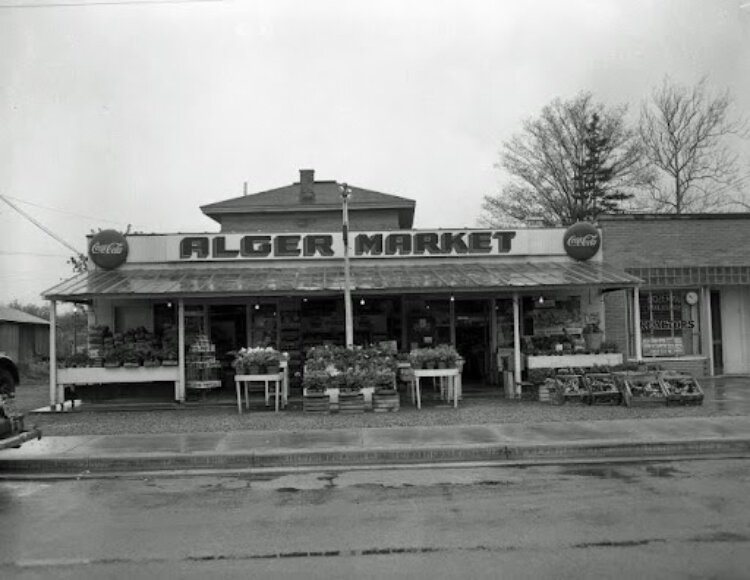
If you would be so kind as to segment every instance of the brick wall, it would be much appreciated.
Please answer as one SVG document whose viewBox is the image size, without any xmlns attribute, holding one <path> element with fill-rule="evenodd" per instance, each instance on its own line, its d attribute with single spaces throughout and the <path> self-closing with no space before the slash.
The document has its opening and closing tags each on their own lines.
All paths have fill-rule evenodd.
<svg viewBox="0 0 750 580">
<path fill-rule="evenodd" d="M 607 263 L 618 268 L 741 265 L 750 265 L 750 214 L 717 214 L 713 216 L 700 215 L 668 216 L 609 216 L 600 219 L 603 241 L 603 255 Z"/>
<path fill-rule="evenodd" d="M 321 211 L 313 214 L 302 212 L 292 212 L 281 214 L 265 214 L 227 215 L 222 217 L 221 232 L 333 232 L 340 231 L 342 226 L 342 211 Z M 398 210 L 374 210 L 350 211 L 349 217 L 351 230 L 363 231 L 368 230 L 399 230 Z"/>
<path fill-rule="evenodd" d="M 698 215 L 674 215 L 606 216 L 599 220 L 603 238 L 602 251 L 605 262 L 614 267 L 625 270 L 629 268 L 678 268 L 713 266 L 750 266 L 750 214 Z M 627 357 L 634 358 L 635 354 L 627 349 L 626 293 L 617 291 L 607 294 L 605 300 L 606 338 L 618 343 Z M 659 364 L 671 369 L 690 372 L 698 376 L 708 375 L 708 359 L 690 359 L 682 361 L 658 359 Z M 644 285 L 641 290 L 648 290 L 650 286 Z"/>
</svg>

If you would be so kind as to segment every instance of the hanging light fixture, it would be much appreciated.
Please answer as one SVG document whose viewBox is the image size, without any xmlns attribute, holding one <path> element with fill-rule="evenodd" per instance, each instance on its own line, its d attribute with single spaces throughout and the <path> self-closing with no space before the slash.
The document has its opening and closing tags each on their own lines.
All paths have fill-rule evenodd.
<svg viewBox="0 0 750 580">
<path fill-rule="evenodd" d="M 540 305 L 544 303 L 544 297 L 541 295 L 540 295 L 537 301 Z"/>
</svg>

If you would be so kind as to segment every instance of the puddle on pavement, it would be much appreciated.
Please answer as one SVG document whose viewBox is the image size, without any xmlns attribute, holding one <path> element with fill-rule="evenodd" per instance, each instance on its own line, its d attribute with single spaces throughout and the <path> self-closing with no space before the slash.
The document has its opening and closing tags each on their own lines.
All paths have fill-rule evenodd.
<svg viewBox="0 0 750 580">
<path fill-rule="evenodd" d="M 629 483 L 635 481 L 636 477 L 630 474 L 627 474 L 616 468 L 608 466 L 576 466 L 578 467 L 562 468 L 562 474 L 566 475 L 584 477 L 593 477 L 605 480 L 614 480 L 623 481 Z"/>
<path fill-rule="evenodd" d="M 668 478 L 672 478 L 684 473 L 673 467 L 669 466 L 655 465 L 646 465 L 646 471 L 649 475 L 653 477 Z"/>
</svg>

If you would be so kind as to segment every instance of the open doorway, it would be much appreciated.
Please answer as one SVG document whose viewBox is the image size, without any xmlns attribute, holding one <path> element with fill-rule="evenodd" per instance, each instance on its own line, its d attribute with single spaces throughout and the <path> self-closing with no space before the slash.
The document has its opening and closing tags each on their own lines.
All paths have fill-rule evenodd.
<svg viewBox="0 0 750 580">
<path fill-rule="evenodd" d="M 489 384 L 489 376 L 491 367 L 490 336 L 489 316 L 488 312 L 489 304 L 487 300 L 464 300 L 456 299 L 455 304 L 455 332 L 456 348 L 465 360 L 462 376 L 465 381 L 474 383 Z"/>
</svg>

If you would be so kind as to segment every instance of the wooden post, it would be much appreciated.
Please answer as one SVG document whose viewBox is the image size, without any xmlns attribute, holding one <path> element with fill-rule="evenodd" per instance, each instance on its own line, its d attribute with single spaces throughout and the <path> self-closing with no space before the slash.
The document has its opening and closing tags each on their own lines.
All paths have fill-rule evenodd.
<svg viewBox="0 0 750 580">
<path fill-rule="evenodd" d="M 456 335 L 455 312 L 455 299 L 453 295 L 451 295 L 449 300 L 449 314 L 450 342 L 455 349 L 456 345 Z"/>
<path fill-rule="evenodd" d="M 715 372 L 715 365 L 713 349 L 713 324 L 711 308 L 710 293 L 710 287 L 704 285 L 700 290 L 701 310 L 700 323 L 701 344 L 702 354 L 708 357 L 709 365 L 709 376 L 714 376 Z"/>
<path fill-rule="evenodd" d="M 179 378 L 175 392 L 175 399 L 179 402 L 185 402 L 186 384 L 186 379 L 185 375 L 186 371 L 185 350 L 185 306 L 183 298 L 178 298 L 178 354 Z"/>
<path fill-rule="evenodd" d="M 517 390 L 520 389 L 521 375 L 521 339 L 520 316 L 520 304 L 518 292 L 513 292 L 513 313 L 514 335 L 514 364 L 515 368 L 514 375 Z"/>
<path fill-rule="evenodd" d="M 56 310 L 57 300 L 50 300 L 50 324 L 49 343 L 50 347 L 49 358 L 49 391 L 50 409 L 54 411 L 58 402 L 57 375 L 56 328 L 57 321 Z"/>
<path fill-rule="evenodd" d="M 641 322 L 640 304 L 639 295 L 639 289 L 636 285 L 633 289 L 633 312 L 634 324 L 635 354 L 637 362 L 642 362 L 642 345 Z"/>
<path fill-rule="evenodd" d="M 490 338 L 489 342 L 490 350 L 490 384 L 497 384 L 499 377 L 499 371 L 497 363 L 497 351 L 498 347 L 497 342 L 497 314 L 496 309 L 497 307 L 496 298 L 492 297 L 489 302 L 490 314 Z"/>
<path fill-rule="evenodd" d="M 402 293 L 400 303 L 401 313 L 401 352 L 409 352 L 410 348 L 408 344 L 408 335 L 406 305 L 406 298 Z"/>
</svg>

